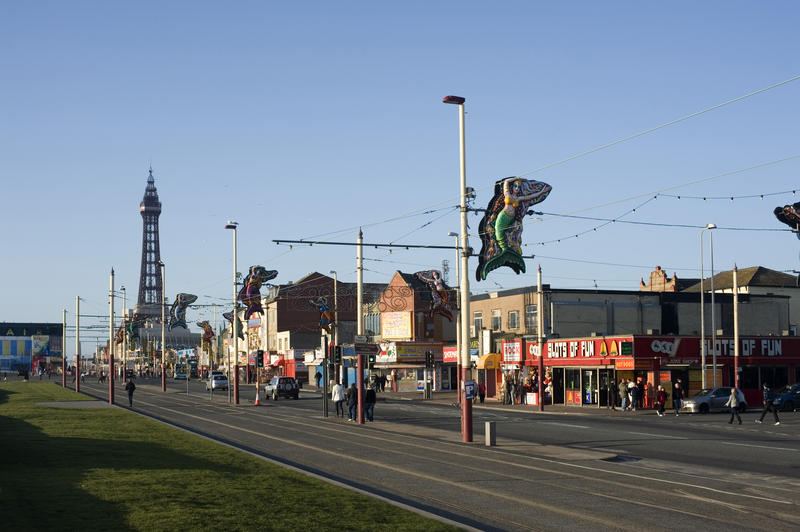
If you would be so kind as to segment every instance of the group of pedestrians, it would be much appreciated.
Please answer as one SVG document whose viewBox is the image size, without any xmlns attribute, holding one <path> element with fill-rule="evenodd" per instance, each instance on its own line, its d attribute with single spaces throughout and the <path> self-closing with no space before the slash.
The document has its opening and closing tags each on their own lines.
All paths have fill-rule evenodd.
<svg viewBox="0 0 800 532">
<path fill-rule="evenodd" d="M 358 390 L 354 382 L 347 389 L 340 383 L 335 383 L 332 388 L 331 395 L 331 399 L 334 403 L 336 408 L 336 416 L 344 418 L 344 405 L 346 404 L 348 408 L 348 417 L 347 421 L 354 422 L 358 420 Z M 377 384 L 373 382 L 364 392 L 364 414 L 367 421 L 374 422 L 374 408 L 376 401 L 376 392 Z"/>
<path fill-rule="evenodd" d="M 644 395 L 643 383 L 640 379 L 638 383 L 628 379 L 623 378 L 620 382 L 617 392 L 619 396 L 622 411 L 635 411 L 638 409 L 642 408 L 642 404 Z"/>
</svg>

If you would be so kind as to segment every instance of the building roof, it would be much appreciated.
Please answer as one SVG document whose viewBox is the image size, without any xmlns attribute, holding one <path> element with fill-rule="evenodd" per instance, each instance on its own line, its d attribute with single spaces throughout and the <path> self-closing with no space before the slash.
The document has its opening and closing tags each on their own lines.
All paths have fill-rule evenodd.
<svg viewBox="0 0 800 532">
<path fill-rule="evenodd" d="M 738 269 L 737 276 L 738 287 L 799 288 L 800 277 L 758 266 L 753 267 Z M 733 289 L 733 274 L 732 270 L 727 270 L 719 273 L 713 276 L 714 288 L 716 290 Z M 685 292 L 700 292 L 700 286 L 699 282 L 684 290 Z M 709 290 L 711 279 L 703 279 L 704 290 Z"/>
</svg>

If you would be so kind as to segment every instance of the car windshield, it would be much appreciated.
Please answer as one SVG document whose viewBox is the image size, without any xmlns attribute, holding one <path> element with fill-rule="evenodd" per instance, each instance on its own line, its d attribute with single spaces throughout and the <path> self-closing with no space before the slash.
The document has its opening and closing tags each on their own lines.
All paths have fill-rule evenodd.
<svg viewBox="0 0 800 532">
<path fill-rule="evenodd" d="M 694 397 L 700 397 L 705 396 L 711 393 L 713 389 L 707 388 L 703 389 L 702 389 L 695 394 Z"/>
<path fill-rule="evenodd" d="M 214 380 L 226 380 L 226 378 L 224 376 L 220 375 L 214 375 Z"/>
</svg>

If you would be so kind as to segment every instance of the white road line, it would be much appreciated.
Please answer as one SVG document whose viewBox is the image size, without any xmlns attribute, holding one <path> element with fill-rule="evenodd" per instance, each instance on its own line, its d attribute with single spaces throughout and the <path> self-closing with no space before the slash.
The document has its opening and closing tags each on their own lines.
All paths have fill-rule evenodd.
<svg viewBox="0 0 800 532">
<path fill-rule="evenodd" d="M 782 450 L 796 452 L 798 451 L 798 449 L 778 447 L 773 446 L 761 445 L 748 444 L 727 442 L 718 442 L 723 444 L 730 445 L 748 447 L 760 448 L 772 450 Z"/>
<path fill-rule="evenodd" d="M 542 424 L 554 425 L 567 427 L 584 429 L 588 429 L 591 427 L 586 426 L 576 425 L 558 422 L 548 421 L 539 422 Z"/>
<path fill-rule="evenodd" d="M 647 433 L 639 432 L 628 432 L 628 434 L 632 434 L 641 435 L 647 436 L 660 439 L 663 438 L 675 439 L 684 440 L 688 439 L 687 437 L 683 437 L 664 435 Z"/>
</svg>

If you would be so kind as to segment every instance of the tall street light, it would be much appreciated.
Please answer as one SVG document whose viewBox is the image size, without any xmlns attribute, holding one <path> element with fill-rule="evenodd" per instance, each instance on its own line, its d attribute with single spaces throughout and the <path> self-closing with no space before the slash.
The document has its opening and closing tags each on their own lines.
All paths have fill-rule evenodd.
<svg viewBox="0 0 800 532">
<path fill-rule="evenodd" d="M 461 379 L 461 343 L 462 339 L 460 317 L 457 309 L 456 316 L 456 340 L 458 357 L 457 362 L 456 391 L 457 389 L 457 403 L 461 403 L 460 385 Z M 455 232 L 449 232 L 447 236 L 454 237 L 455 241 L 457 275 L 456 278 L 460 284 L 459 243 L 459 234 Z"/>
<path fill-rule="evenodd" d="M 703 248 L 703 233 L 707 230 L 711 230 L 716 229 L 716 225 L 710 222 L 706 227 L 701 230 L 700 237 L 700 264 L 701 268 L 700 291 L 700 310 L 701 332 L 700 342 L 701 356 L 701 367 L 702 383 L 701 385 L 703 389 L 707 388 L 706 363 L 705 329 L 704 312 L 704 274 L 703 261 L 704 257 Z M 714 318 L 713 313 L 713 283 L 712 286 L 712 323 Z M 712 265 L 713 263 L 713 235 L 712 238 Z M 716 386 L 716 372 L 713 378 Z M 713 282 L 713 272 L 712 274 L 712 284 Z"/>
<path fill-rule="evenodd" d="M 338 327 L 339 323 L 338 316 L 338 276 L 337 271 L 332 270 L 328 272 L 334 276 L 334 329 L 333 344 L 334 346 L 338 345 Z M 324 386 L 324 394 L 327 396 L 328 389 L 327 389 L 329 377 L 327 373 L 328 367 L 328 363 L 326 362 L 324 366 L 323 377 L 325 379 Z M 336 374 L 334 377 L 335 381 L 340 383 L 339 368 L 335 368 Z M 327 351 L 326 352 L 329 356 L 330 350 L 328 346 L 326 346 Z M 327 362 L 327 355 L 325 359 Z"/>
<path fill-rule="evenodd" d="M 467 221 L 467 207 L 466 200 L 467 196 L 465 154 L 465 133 L 464 110 L 465 98 L 457 96 L 450 95 L 443 98 L 443 103 L 458 105 L 459 113 L 460 163 L 460 184 L 459 188 L 460 202 L 460 213 L 461 261 L 459 285 L 460 299 L 460 313 L 461 329 L 465 338 L 461 343 L 462 383 L 471 380 L 471 370 L 469 358 L 469 343 L 468 338 L 469 308 L 468 258 L 470 251 L 468 242 Z M 463 396 L 461 400 L 461 408 L 462 442 L 468 443 L 473 441 L 472 418 L 472 403 Z"/>
<path fill-rule="evenodd" d="M 233 376 L 234 398 L 234 404 L 239 404 L 238 395 L 238 353 L 237 302 L 237 231 L 238 223 L 233 221 L 228 221 L 224 228 L 233 230 L 233 305 L 232 326 L 233 346 L 234 356 L 237 362 L 236 366 L 236 370 Z M 229 349 L 228 364 L 228 373 L 231 374 L 231 364 L 230 351 Z M 231 401 L 230 381 L 228 389 L 228 400 Z"/>
<path fill-rule="evenodd" d="M 161 283 L 162 287 L 161 302 L 161 365 L 161 384 L 162 392 L 166 392 L 166 383 L 165 366 L 164 361 L 166 345 L 165 343 L 166 319 L 166 314 L 165 310 L 166 306 L 165 293 L 165 265 L 163 261 L 159 261 L 158 265 L 159 265 L 161 273 Z"/>
<path fill-rule="evenodd" d="M 123 285 L 120 290 L 121 290 L 123 299 L 123 307 L 122 314 L 121 325 L 123 332 L 123 364 L 122 379 L 124 380 L 126 376 L 127 370 L 127 333 L 125 325 L 126 315 L 127 317 L 126 296 L 126 289 Z"/>
</svg>

